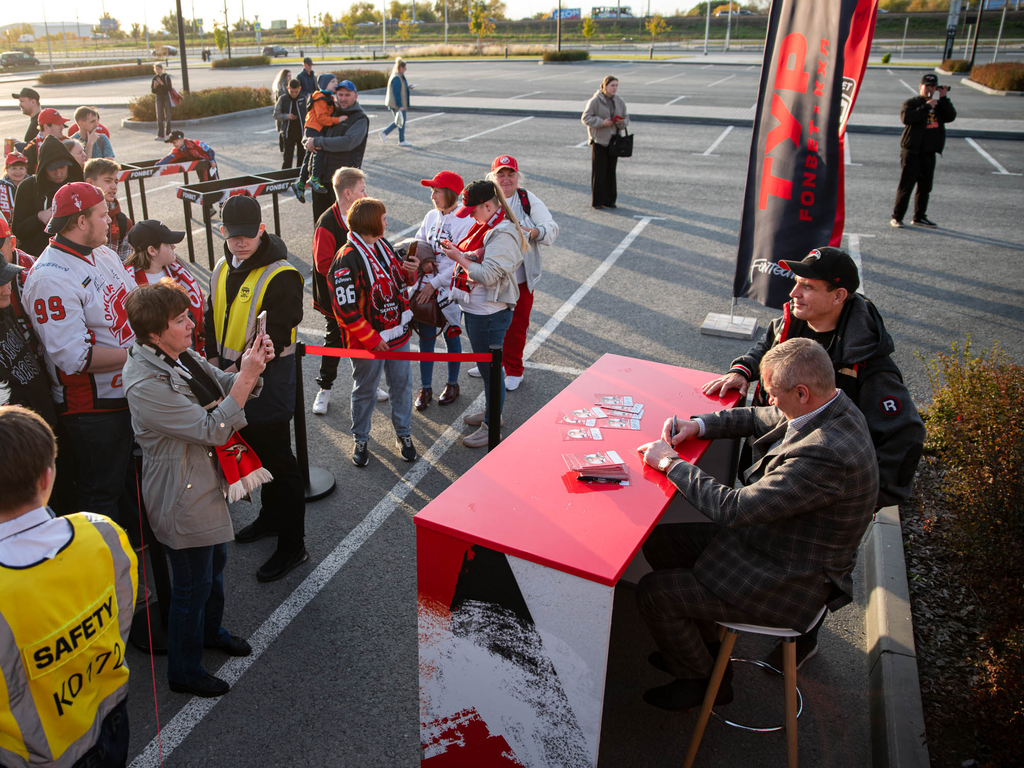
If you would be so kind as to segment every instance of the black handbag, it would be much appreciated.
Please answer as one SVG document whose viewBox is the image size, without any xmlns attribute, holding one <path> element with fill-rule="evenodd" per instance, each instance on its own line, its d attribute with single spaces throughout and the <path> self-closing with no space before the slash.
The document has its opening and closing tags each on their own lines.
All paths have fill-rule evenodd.
<svg viewBox="0 0 1024 768">
<path fill-rule="evenodd" d="M 613 133 L 608 146 L 608 151 L 610 156 L 615 157 L 631 157 L 633 152 L 633 142 L 634 136 L 630 134 L 624 128 L 619 132 Z"/>
</svg>

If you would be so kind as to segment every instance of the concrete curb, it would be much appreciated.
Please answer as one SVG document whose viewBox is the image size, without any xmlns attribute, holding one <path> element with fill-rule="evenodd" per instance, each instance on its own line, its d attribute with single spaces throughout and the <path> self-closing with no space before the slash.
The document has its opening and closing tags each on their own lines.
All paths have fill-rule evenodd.
<svg viewBox="0 0 1024 768">
<path fill-rule="evenodd" d="M 249 116 L 256 117 L 273 114 L 273 105 L 259 108 L 188 120 L 180 121 L 172 119 L 172 128 L 185 128 L 208 124 L 223 120 Z M 121 127 L 132 130 L 152 130 L 157 129 L 158 125 L 156 121 L 136 121 L 130 118 L 124 118 L 121 122 Z"/>
<path fill-rule="evenodd" d="M 868 644 L 869 708 L 873 768 L 929 768 L 929 760 L 909 598 L 909 592 L 898 508 L 889 506 L 879 511 L 869 530 L 864 544 L 866 583 L 868 598 L 866 618 Z"/>
<path fill-rule="evenodd" d="M 974 89 L 978 90 L 989 95 L 1006 96 L 1024 96 L 1024 91 L 1010 91 L 994 89 L 972 80 L 968 77 L 961 79 L 962 84 Z"/>
</svg>

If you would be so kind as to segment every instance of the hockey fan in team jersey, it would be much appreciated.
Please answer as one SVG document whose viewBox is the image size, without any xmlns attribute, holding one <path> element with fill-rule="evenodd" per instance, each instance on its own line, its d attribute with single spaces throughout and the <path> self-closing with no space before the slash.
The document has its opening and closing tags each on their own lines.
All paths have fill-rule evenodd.
<svg viewBox="0 0 1024 768">
<path fill-rule="evenodd" d="M 109 218 L 103 193 L 92 185 L 80 181 L 60 187 L 54 198 L 54 212 L 46 228 L 52 239 L 35 264 L 24 287 L 24 306 L 44 347 L 58 413 L 78 460 L 79 508 L 119 520 L 118 503 L 128 475 L 133 437 L 130 415 L 122 387 L 121 371 L 135 338 L 127 319 L 125 299 L 136 286 L 116 253 L 106 246 Z"/>
<path fill-rule="evenodd" d="M 48 236 L 45 229 L 52 213 L 52 203 L 57 189 L 70 182 L 79 182 L 83 180 L 82 169 L 58 138 L 46 137 L 39 152 L 40 169 L 37 173 L 24 180 L 18 188 L 15 200 L 14 218 L 12 229 L 26 252 L 38 257 L 48 245 Z"/>
</svg>

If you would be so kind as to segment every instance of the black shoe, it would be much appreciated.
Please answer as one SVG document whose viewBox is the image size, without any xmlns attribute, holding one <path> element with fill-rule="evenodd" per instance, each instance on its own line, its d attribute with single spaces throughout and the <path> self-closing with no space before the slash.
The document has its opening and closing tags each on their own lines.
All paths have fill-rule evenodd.
<svg viewBox="0 0 1024 768">
<path fill-rule="evenodd" d="M 243 639 L 232 635 L 230 639 L 227 643 L 219 645 L 208 645 L 204 647 L 221 651 L 230 656 L 237 657 L 243 657 L 251 655 L 252 649 L 249 643 Z"/>
<path fill-rule="evenodd" d="M 230 690 L 230 685 L 226 682 L 208 673 L 205 677 L 192 683 L 177 683 L 169 680 L 169 686 L 172 692 L 187 693 L 204 698 L 210 698 L 222 696 Z"/>
<path fill-rule="evenodd" d="M 262 582 L 271 582 L 282 578 L 299 565 L 308 559 L 308 553 L 304 546 L 296 552 L 290 553 L 278 549 L 271 557 L 256 573 L 257 579 Z"/>
<path fill-rule="evenodd" d="M 417 453 L 410 436 L 397 437 L 396 444 L 400 449 L 402 458 L 406 461 L 409 462 L 415 461 L 418 457 Z"/>
<path fill-rule="evenodd" d="M 678 679 L 666 685 L 650 689 L 644 692 L 643 700 L 651 706 L 670 711 L 687 711 L 702 705 L 710 679 Z M 731 681 L 731 665 L 726 668 L 726 672 L 715 699 L 715 705 L 720 706 L 732 703 L 734 696 Z"/>
<path fill-rule="evenodd" d="M 815 636 L 805 636 L 796 638 L 796 669 L 799 670 L 805 662 L 817 654 L 818 650 L 818 644 Z M 780 641 L 764 659 L 764 663 L 769 665 L 781 675 L 784 670 L 784 654 L 783 650 L 784 642 Z M 771 669 L 764 668 L 767 673 L 774 674 Z"/>
<path fill-rule="evenodd" d="M 649 664 L 658 670 L 669 674 L 673 674 L 669 668 L 668 664 L 660 650 L 654 650 L 648 657 Z M 715 642 L 711 643 L 704 643 L 712 658 L 717 659 L 718 654 L 721 646 L 721 642 Z"/>
<path fill-rule="evenodd" d="M 364 467 L 368 464 L 369 458 L 367 445 L 367 441 L 356 441 L 353 448 L 352 460 L 353 464 L 358 467 Z"/>
<path fill-rule="evenodd" d="M 617 205 L 615 204 L 607 204 L 605 207 L 612 209 L 617 209 Z"/>
<path fill-rule="evenodd" d="M 924 216 L 912 219 L 912 224 L 918 226 L 922 226 L 926 227 L 933 228 L 937 227 L 937 224 Z"/>
<path fill-rule="evenodd" d="M 263 538 L 278 535 L 278 531 L 274 529 L 271 525 L 261 522 L 264 518 L 258 517 L 255 521 L 239 530 L 235 535 L 235 541 L 239 543 L 249 543 L 257 541 Z"/>
</svg>

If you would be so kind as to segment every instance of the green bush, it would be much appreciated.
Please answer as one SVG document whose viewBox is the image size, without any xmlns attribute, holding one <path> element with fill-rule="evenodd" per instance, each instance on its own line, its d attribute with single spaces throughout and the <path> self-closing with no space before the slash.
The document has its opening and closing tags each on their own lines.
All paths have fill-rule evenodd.
<svg viewBox="0 0 1024 768">
<path fill-rule="evenodd" d="M 882 64 L 886 64 L 890 63 L 891 59 L 891 53 L 887 52 L 882 57 L 881 62 Z"/>
<path fill-rule="evenodd" d="M 49 85 L 71 83 L 75 83 L 147 76 L 152 77 L 154 73 L 151 63 L 141 65 L 129 65 L 100 68 L 96 69 L 46 72 L 41 73 L 37 79 L 40 84 Z"/>
<path fill-rule="evenodd" d="M 967 73 L 971 72 L 971 65 L 969 61 L 961 59 L 946 59 L 940 64 L 941 68 L 947 72 L 956 73 Z"/>
<path fill-rule="evenodd" d="M 976 66 L 971 73 L 971 80 L 993 89 L 1009 91 L 1024 91 L 1024 64 L 1019 63 L 1006 62 Z"/>
<path fill-rule="evenodd" d="M 589 59 L 589 53 L 584 50 L 565 50 L 561 51 L 545 51 L 543 54 L 543 61 L 548 62 L 579 61 L 584 61 Z"/>
<path fill-rule="evenodd" d="M 367 90 L 385 88 L 388 80 L 389 72 L 374 70 L 356 69 L 354 70 L 340 70 L 331 72 L 339 81 L 346 80 L 351 80 L 356 87 L 361 92 Z"/>
<path fill-rule="evenodd" d="M 214 60 L 211 65 L 212 68 L 231 68 L 255 66 L 265 66 L 270 64 L 270 57 L 264 56 L 245 56 L 243 57 L 238 57 Z"/>
<path fill-rule="evenodd" d="M 182 102 L 172 110 L 173 121 L 178 121 L 220 115 L 274 105 L 273 98 L 269 88 L 233 87 L 225 87 L 205 90 L 183 94 Z M 147 94 L 129 101 L 128 108 L 134 120 L 151 122 L 156 120 L 155 105 L 155 98 L 153 94 Z"/>
</svg>

